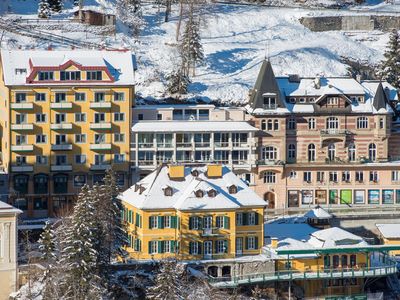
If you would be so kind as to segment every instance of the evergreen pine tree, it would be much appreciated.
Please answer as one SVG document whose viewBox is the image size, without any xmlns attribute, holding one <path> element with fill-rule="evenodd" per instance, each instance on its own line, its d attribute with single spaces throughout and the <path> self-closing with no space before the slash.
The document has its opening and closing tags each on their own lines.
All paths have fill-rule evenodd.
<svg viewBox="0 0 400 300">
<path fill-rule="evenodd" d="M 70 226 L 66 228 L 65 239 L 61 255 L 61 262 L 64 266 L 65 272 L 63 285 L 66 297 L 76 299 L 96 299 L 104 293 L 98 267 L 98 243 L 99 231 L 97 221 L 95 217 L 95 204 L 97 195 L 85 185 L 79 195 L 71 218 L 71 222 Z"/>
<path fill-rule="evenodd" d="M 51 14 L 50 10 L 50 6 L 48 0 L 40 0 L 38 7 L 38 17 L 41 18 L 49 18 Z"/>
<path fill-rule="evenodd" d="M 185 29 L 182 38 L 180 47 L 181 55 L 186 75 L 188 75 L 191 68 L 193 72 L 193 76 L 195 75 L 195 71 L 196 63 L 200 63 L 204 58 L 203 48 L 201 43 L 200 32 L 200 26 L 199 22 L 195 20 L 193 14 L 190 14 L 188 19 L 185 25 Z"/>
<path fill-rule="evenodd" d="M 384 54 L 384 59 L 381 63 L 378 74 L 380 78 L 387 81 L 395 87 L 400 89 L 400 44 L 398 31 L 396 29 L 391 32 L 389 39 L 388 46 L 387 44 L 387 49 Z"/>
<path fill-rule="evenodd" d="M 129 27 L 133 34 L 133 35 L 138 36 L 140 29 L 144 24 L 142 15 L 141 0 L 117 0 L 116 4 L 116 8 L 119 19 L 127 26 Z"/>
<path fill-rule="evenodd" d="M 176 260 L 169 259 L 161 261 L 160 266 L 159 272 L 155 275 L 154 285 L 147 289 L 146 298 L 149 299 L 166 300 L 179 299 L 183 299 L 185 293 L 183 284 L 182 279 L 183 270 L 181 265 L 177 264 Z"/>
<path fill-rule="evenodd" d="M 80 0 L 73 0 L 73 6 L 79 6 L 80 2 Z"/>
<path fill-rule="evenodd" d="M 187 92 L 190 81 L 189 77 L 183 72 L 182 68 L 178 68 L 180 69 L 175 70 L 166 76 L 166 78 L 168 81 L 167 89 L 170 94 L 186 94 Z"/>
<path fill-rule="evenodd" d="M 61 12 L 62 10 L 62 0 L 48 0 L 51 11 L 56 12 Z"/>
</svg>

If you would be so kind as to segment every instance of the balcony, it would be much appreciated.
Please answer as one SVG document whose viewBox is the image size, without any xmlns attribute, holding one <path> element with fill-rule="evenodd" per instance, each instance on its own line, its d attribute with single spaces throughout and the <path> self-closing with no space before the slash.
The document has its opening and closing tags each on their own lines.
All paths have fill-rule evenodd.
<svg viewBox="0 0 400 300">
<path fill-rule="evenodd" d="M 18 152 L 26 152 L 33 151 L 33 145 L 12 145 L 11 147 L 11 151 Z"/>
<path fill-rule="evenodd" d="M 154 161 L 152 160 L 138 160 L 138 165 L 141 166 L 152 166 L 154 165 Z"/>
<path fill-rule="evenodd" d="M 90 108 L 95 109 L 106 109 L 111 108 L 111 102 L 91 102 L 90 104 Z"/>
<path fill-rule="evenodd" d="M 25 102 L 22 102 L 18 103 L 11 103 L 11 109 L 18 110 L 32 110 L 33 108 L 33 103 Z"/>
<path fill-rule="evenodd" d="M 64 164 L 66 165 L 51 165 L 51 171 L 57 172 L 62 171 L 72 171 L 72 165 L 68 164 Z"/>
<path fill-rule="evenodd" d="M 209 148 L 211 146 L 210 142 L 196 142 L 195 145 L 196 148 Z"/>
<path fill-rule="evenodd" d="M 33 124 L 31 123 L 27 123 L 25 124 L 12 124 L 11 127 L 12 130 L 33 130 Z"/>
<path fill-rule="evenodd" d="M 111 129 L 111 123 L 107 122 L 103 122 L 105 123 L 91 123 L 90 125 L 90 129 Z"/>
<path fill-rule="evenodd" d="M 208 229 L 203 229 L 202 234 L 201 232 L 201 236 L 206 237 L 216 237 L 224 235 L 219 232 L 220 228 L 206 228 Z"/>
<path fill-rule="evenodd" d="M 72 103 L 70 102 L 53 102 L 50 104 L 50 108 L 53 109 L 72 109 Z"/>
<path fill-rule="evenodd" d="M 33 172 L 33 165 L 25 164 L 27 165 L 12 165 L 11 167 L 11 171 L 14 172 Z"/>
<path fill-rule="evenodd" d="M 326 136 L 345 136 L 351 133 L 346 129 L 345 130 L 335 129 L 322 129 L 324 130 L 320 130 L 320 134 Z"/>
<path fill-rule="evenodd" d="M 152 148 L 154 147 L 154 143 L 150 142 L 139 142 L 138 145 L 139 148 Z"/>
<path fill-rule="evenodd" d="M 262 160 L 257 160 L 256 163 L 258 165 L 264 165 L 268 166 L 279 165 L 284 165 L 285 163 L 284 161 L 278 160 L 264 160 L 260 159 Z"/>
<path fill-rule="evenodd" d="M 110 143 L 100 143 L 98 144 L 91 144 L 90 147 L 91 150 L 111 150 L 112 147 Z"/>
<path fill-rule="evenodd" d="M 192 148 L 192 143 L 190 142 L 178 142 L 177 144 L 177 148 Z"/>
<path fill-rule="evenodd" d="M 72 128 L 72 123 L 59 123 L 57 124 L 51 124 L 50 128 L 53 130 L 71 130 Z"/>
<path fill-rule="evenodd" d="M 229 147 L 229 142 L 214 142 L 215 147 L 218 148 L 224 148 Z"/>
<path fill-rule="evenodd" d="M 170 149 L 168 148 L 173 148 L 173 144 L 171 143 L 157 143 L 157 148 L 165 148 Z"/>
<path fill-rule="evenodd" d="M 51 146 L 51 150 L 54 151 L 67 151 L 72 150 L 72 144 L 54 144 L 52 145 Z"/>
<path fill-rule="evenodd" d="M 104 163 L 102 164 L 91 164 L 91 165 L 90 169 L 94 171 L 96 171 L 107 170 L 111 168 L 111 165 L 109 164 Z"/>
<path fill-rule="evenodd" d="M 245 148 L 249 147 L 249 146 L 248 142 L 238 142 L 234 141 L 233 143 L 233 147 Z"/>
</svg>

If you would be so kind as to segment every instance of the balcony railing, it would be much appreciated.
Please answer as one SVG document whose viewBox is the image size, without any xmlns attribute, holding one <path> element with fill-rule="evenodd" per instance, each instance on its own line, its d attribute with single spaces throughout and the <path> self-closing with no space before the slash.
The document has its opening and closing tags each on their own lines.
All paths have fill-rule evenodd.
<svg viewBox="0 0 400 300">
<path fill-rule="evenodd" d="M 72 109 L 72 103 L 70 102 L 53 102 L 50 104 L 50 108 L 53 109 Z"/>
<path fill-rule="evenodd" d="M 64 164 L 60 165 L 51 165 L 51 171 L 72 171 L 72 165 L 68 164 Z"/>
<path fill-rule="evenodd" d="M 263 109 L 268 110 L 273 110 L 277 108 L 277 104 L 264 104 L 263 107 Z"/>
<path fill-rule="evenodd" d="M 397 273 L 397 267 L 395 263 L 392 263 L 373 267 L 358 267 L 334 269 L 319 269 L 316 271 L 307 271 L 303 272 L 295 270 L 284 270 L 273 272 L 261 273 L 244 275 L 229 277 L 217 277 L 219 278 L 210 277 L 209 280 L 212 285 L 216 287 L 235 287 L 239 285 L 243 285 L 267 282 L 285 281 L 292 280 L 308 280 L 331 279 L 356 278 L 377 277 L 386 276 Z"/>
<path fill-rule="evenodd" d="M 138 165 L 153 165 L 154 163 L 154 161 L 152 160 L 138 160 Z"/>
<path fill-rule="evenodd" d="M 65 144 L 55 144 L 51 145 L 51 150 L 56 151 L 65 151 L 72 150 L 72 144 L 67 143 Z"/>
<path fill-rule="evenodd" d="M 32 110 L 33 108 L 33 103 L 31 102 L 22 102 L 18 103 L 11 103 L 11 109 L 20 110 Z"/>
<path fill-rule="evenodd" d="M 98 144 L 91 144 L 90 147 L 91 150 L 111 150 L 112 147 L 110 143 L 100 143 Z"/>
<path fill-rule="evenodd" d="M 105 101 L 103 102 L 91 102 L 90 104 L 90 108 L 94 109 L 95 108 L 111 108 L 111 102 L 107 102 Z"/>
<path fill-rule="evenodd" d="M 219 230 L 221 229 L 219 228 L 213 227 L 215 228 L 207 228 L 203 229 L 202 233 L 200 234 L 204 237 L 211 237 L 220 236 L 222 235 Z"/>
<path fill-rule="evenodd" d="M 206 148 L 210 147 L 211 143 L 210 145 L 210 142 L 196 142 L 195 145 L 195 147 L 202 148 Z"/>
<path fill-rule="evenodd" d="M 216 142 L 214 143 L 215 147 L 220 147 L 222 148 L 229 147 L 229 142 Z"/>
<path fill-rule="evenodd" d="M 160 148 L 173 148 L 173 144 L 171 143 L 157 143 L 157 147 Z"/>
<path fill-rule="evenodd" d="M 139 148 L 152 148 L 154 147 L 154 143 L 152 142 L 139 142 L 138 145 Z"/>
<path fill-rule="evenodd" d="M 245 142 L 238 142 L 234 141 L 233 143 L 233 147 L 248 147 L 249 145 L 247 141 Z"/>
<path fill-rule="evenodd" d="M 112 127 L 110 122 L 104 122 L 100 123 L 91 123 L 90 125 L 90 129 L 111 129 L 111 127 Z"/>
<path fill-rule="evenodd" d="M 23 164 L 19 165 L 12 165 L 11 168 L 12 172 L 32 172 L 33 170 L 33 165 L 27 164 Z"/>
<path fill-rule="evenodd" d="M 324 129 L 320 131 L 321 136 L 322 135 L 331 135 L 335 136 L 342 135 L 347 135 L 351 133 L 346 129 L 344 130 L 338 129 Z"/>
<path fill-rule="evenodd" d="M 91 165 L 90 169 L 93 170 L 106 170 L 111 168 L 111 165 L 109 164 L 103 163 L 101 164 L 91 164 Z"/>
<path fill-rule="evenodd" d="M 190 142 L 184 142 L 182 143 L 177 143 L 177 148 L 190 148 L 192 147 L 192 143 Z"/>
<path fill-rule="evenodd" d="M 33 130 L 33 124 L 31 123 L 24 123 L 22 124 L 12 124 L 11 127 L 12 130 Z"/>
<path fill-rule="evenodd" d="M 11 147 L 11 151 L 22 151 L 20 152 L 29 151 L 33 151 L 33 145 L 30 145 L 25 144 L 21 145 L 12 145 Z"/>
<path fill-rule="evenodd" d="M 51 124 L 50 128 L 53 130 L 71 130 L 72 128 L 72 123 L 54 123 L 56 124 Z"/>
</svg>

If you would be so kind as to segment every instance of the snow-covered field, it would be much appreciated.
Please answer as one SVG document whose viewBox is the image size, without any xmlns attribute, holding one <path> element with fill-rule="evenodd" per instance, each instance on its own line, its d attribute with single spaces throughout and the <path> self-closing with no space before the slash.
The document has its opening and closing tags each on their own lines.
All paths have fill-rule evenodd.
<svg viewBox="0 0 400 300">
<path fill-rule="evenodd" d="M 258 6 L 216 4 L 210 6 L 202 24 L 201 34 L 205 56 L 203 64 L 196 69 L 196 76 L 191 78 L 188 99 L 200 98 L 205 101 L 242 102 L 246 101 L 249 88 L 254 84 L 260 64 L 265 57 L 269 57 L 277 75 L 292 74 L 296 73 L 305 76 L 313 76 L 317 74 L 334 75 L 345 75 L 347 66 L 340 61 L 341 55 L 375 64 L 381 59 L 389 35 L 378 31 L 368 32 L 312 32 L 301 25 L 297 19 L 303 16 L 316 14 L 320 15 L 321 11 L 291 8 L 274 8 Z M 72 32 L 61 32 L 66 36 L 81 39 L 101 42 L 114 47 L 124 46 L 133 49 L 137 55 L 138 69 L 136 75 L 138 96 L 148 99 L 169 97 L 165 92 L 165 75 L 172 71 L 177 61 L 175 34 L 178 17 L 178 6 L 173 6 L 171 22 L 163 23 L 163 11 L 159 12 L 157 6 L 147 4 L 142 8 L 146 25 L 137 41 L 128 35 L 126 29 L 121 23 L 117 21 L 117 33 L 115 37 L 104 37 Z M 36 14 L 37 0 L 11 0 L 11 11 L 19 17 L 33 18 Z M 2 43 L 3 47 L 15 47 L 17 43 L 27 47 L 34 45 L 41 47 L 47 46 L 26 38 L 12 37 L 18 41 L 7 45 L 7 35 Z M 114 11 L 113 0 L 87 0 L 86 4 Z M 381 3 L 371 7 L 383 7 Z M 64 17 L 71 12 L 67 10 L 63 15 Z M 72 6 L 67 2 L 67 9 Z"/>
</svg>

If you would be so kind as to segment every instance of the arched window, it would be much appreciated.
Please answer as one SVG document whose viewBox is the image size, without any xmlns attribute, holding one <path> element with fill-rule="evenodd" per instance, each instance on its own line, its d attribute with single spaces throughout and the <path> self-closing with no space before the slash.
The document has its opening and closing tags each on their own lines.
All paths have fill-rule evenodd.
<svg viewBox="0 0 400 300">
<path fill-rule="evenodd" d="M 168 186 L 169 187 L 165 187 L 164 190 L 164 195 L 167 196 L 172 196 L 173 194 L 173 190 L 172 188 Z"/>
<path fill-rule="evenodd" d="M 262 120 L 261 123 L 261 130 L 266 130 L 266 120 Z"/>
<path fill-rule="evenodd" d="M 231 187 L 230 185 L 228 189 L 229 193 L 230 194 L 236 194 L 237 192 L 237 186 L 235 185 L 231 185 Z"/>
<path fill-rule="evenodd" d="M 215 189 L 211 189 L 207 191 L 208 197 L 212 197 L 210 198 L 216 197 L 217 193 Z"/>
<path fill-rule="evenodd" d="M 195 193 L 196 197 L 198 198 L 202 198 L 204 196 L 204 192 L 201 190 L 197 190 Z"/>
<path fill-rule="evenodd" d="M 352 162 L 356 160 L 356 150 L 355 143 L 354 145 L 353 143 L 348 146 L 348 160 Z"/>
<path fill-rule="evenodd" d="M 267 130 L 270 131 L 273 129 L 273 121 L 269 119 L 267 122 Z"/>
<path fill-rule="evenodd" d="M 28 187 L 29 175 L 25 175 L 21 174 L 22 175 L 15 175 L 14 178 L 14 190 L 22 194 L 26 194 L 28 191 Z"/>
<path fill-rule="evenodd" d="M 276 160 L 277 158 L 277 149 L 275 147 L 271 146 L 267 146 L 262 149 L 262 158 L 265 160 Z"/>
<path fill-rule="evenodd" d="M 68 175 L 66 174 L 55 174 L 53 177 L 54 189 L 54 193 L 58 194 L 67 193 L 68 191 Z"/>
<path fill-rule="evenodd" d="M 296 128 L 296 122 L 295 118 L 291 117 L 288 120 L 288 129 L 291 130 L 295 130 Z"/>
<path fill-rule="evenodd" d="M 276 181 L 276 173 L 272 171 L 268 171 L 264 173 L 264 183 L 275 183 Z"/>
<path fill-rule="evenodd" d="M 375 161 L 376 159 L 376 145 L 374 143 L 370 143 L 372 144 L 369 144 L 368 151 L 368 157 L 370 161 Z"/>
<path fill-rule="evenodd" d="M 314 144 L 309 144 L 308 147 L 308 161 L 315 161 L 316 155 L 316 149 Z"/>
<path fill-rule="evenodd" d="M 274 120 L 274 129 L 275 131 L 279 130 L 279 121 L 278 120 Z"/>
<path fill-rule="evenodd" d="M 328 145 L 328 157 L 329 161 L 334 161 L 336 156 L 336 150 L 335 143 L 334 145 L 333 143 Z"/>
<path fill-rule="evenodd" d="M 338 129 L 339 127 L 339 121 L 337 117 L 328 117 L 326 121 L 326 128 L 328 129 L 335 130 L 333 129 Z"/>
<path fill-rule="evenodd" d="M 288 147 L 288 159 L 296 159 L 296 145 L 294 144 L 289 144 Z"/>
<path fill-rule="evenodd" d="M 348 263 L 348 256 L 346 255 L 342 255 L 341 258 L 341 264 L 342 268 L 347 267 Z"/>
<path fill-rule="evenodd" d="M 44 174 L 36 174 L 38 175 L 34 175 L 34 193 L 37 194 L 47 194 L 48 192 L 48 175 Z"/>
<path fill-rule="evenodd" d="M 315 118 L 311 118 L 309 119 L 308 120 L 308 129 L 313 130 L 316 128 L 316 122 Z"/>
</svg>

